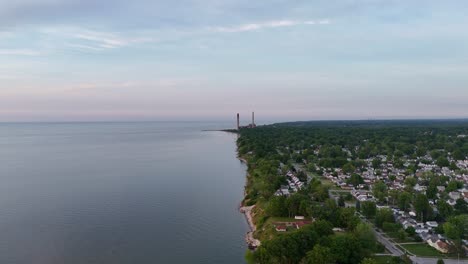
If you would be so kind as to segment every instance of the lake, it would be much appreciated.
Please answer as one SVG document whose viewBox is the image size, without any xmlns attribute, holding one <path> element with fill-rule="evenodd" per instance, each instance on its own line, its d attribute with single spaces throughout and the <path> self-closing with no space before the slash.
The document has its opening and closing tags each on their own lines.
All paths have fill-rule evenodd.
<svg viewBox="0 0 468 264">
<path fill-rule="evenodd" d="M 243 197 L 246 168 L 236 157 L 236 135 L 223 132 L 203 132 L 202 129 L 232 128 L 233 124 L 184 122 L 138 123 L 4 123 L 0 125 L 0 263 L 69 264 L 84 263 L 244 263 L 245 245 L 244 236 L 248 229 L 244 216 L 237 209 Z"/>
</svg>

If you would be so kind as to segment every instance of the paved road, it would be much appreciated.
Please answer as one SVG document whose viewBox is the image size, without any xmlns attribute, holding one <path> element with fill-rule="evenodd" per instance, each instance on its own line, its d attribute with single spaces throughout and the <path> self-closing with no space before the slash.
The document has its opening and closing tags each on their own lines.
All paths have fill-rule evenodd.
<svg viewBox="0 0 468 264">
<path fill-rule="evenodd" d="M 374 230 L 378 241 L 385 246 L 385 247 L 392 255 L 396 256 L 400 256 L 404 254 L 404 252 L 400 249 L 393 243 L 379 232 Z"/>
<path fill-rule="evenodd" d="M 382 244 L 383 244 L 388 251 L 393 255 L 396 256 L 400 256 L 404 254 L 404 252 L 399 248 L 391 241 L 381 233 L 379 232 L 374 228 L 375 229 L 373 229 L 376 235 L 377 240 Z M 428 258 L 422 257 L 410 256 L 411 260 L 416 264 L 436 264 L 437 262 L 438 258 Z M 447 259 L 443 259 L 445 264 L 468 264 L 468 260 Z M 368 220 L 361 215 L 359 213 L 359 217 L 364 221 L 370 224 Z"/>
<path fill-rule="evenodd" d="M 413 257 L 410 257 L 413 262 L 419 264 L 436 264 L 438 259 L 436 258 L 426 258 L 411 256 Z M 459 263 L 457 259 L 443 259 L 445 264 L 468 264 L 468 260 L 460 260 Z"/>
</svg>

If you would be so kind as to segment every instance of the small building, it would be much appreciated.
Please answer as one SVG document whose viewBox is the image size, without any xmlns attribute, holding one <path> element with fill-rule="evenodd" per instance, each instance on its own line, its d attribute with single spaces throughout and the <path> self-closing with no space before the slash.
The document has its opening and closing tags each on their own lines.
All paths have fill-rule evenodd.
<svg viewBox="0 0 468 264">
<path fill-rule="evenodd" d="M 276 231 L 279 232 L 285 232 L 287 231 L 287 227 L 283 225 L 279 225 L 275 227 Z"/>
</svg>

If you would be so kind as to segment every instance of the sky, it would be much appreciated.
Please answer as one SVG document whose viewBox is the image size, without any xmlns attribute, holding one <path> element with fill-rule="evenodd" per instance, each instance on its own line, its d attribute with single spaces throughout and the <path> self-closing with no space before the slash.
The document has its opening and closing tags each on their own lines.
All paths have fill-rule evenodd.
<svg viewBox="0 0 468 264">
<path fill-rule="evenodd" d="M 177 120 L 230 120 L 238 111 L 246 122 L 252 110 L 259 120 L 387 119 L 403 118 L 468 118 L 468 1 L 413 0 L 273 0 L 267 1 L 233 0 L 216 1 L 212 0 L 129 0 L 0 0 L 0 122 L 24 121 Z"/>
</svg>

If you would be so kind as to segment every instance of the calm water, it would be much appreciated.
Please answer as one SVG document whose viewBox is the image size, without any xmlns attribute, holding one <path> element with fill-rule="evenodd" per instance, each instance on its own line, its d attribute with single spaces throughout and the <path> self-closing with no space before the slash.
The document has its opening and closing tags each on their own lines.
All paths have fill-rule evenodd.
<svg viewBox="0 0 468 264">
<path fill-rule="evenodd" d="M 201 132 L 202 129 L 227 127 L 232 124 L 198 123 L 75 123 L 71 124 L 0 124 L 0 263 L 38 264 L 73 263 L 244 263 L 245 244 L 244 235 L 247 230 L 245 220 L 238 210 L 238 205 L 242 198 L 245 175 L 245 167 L 236 158 L 235 135 L 221 132 Z"/>
</svg>

